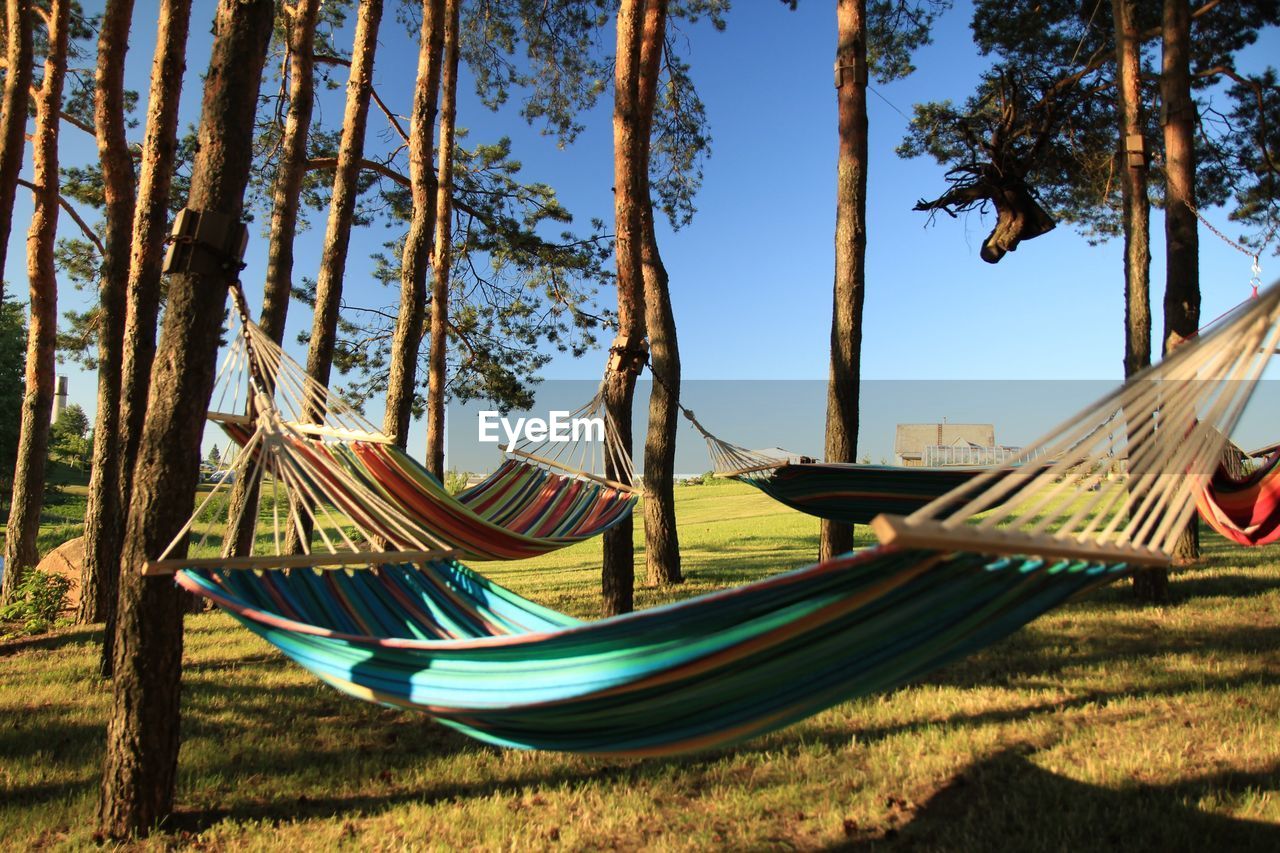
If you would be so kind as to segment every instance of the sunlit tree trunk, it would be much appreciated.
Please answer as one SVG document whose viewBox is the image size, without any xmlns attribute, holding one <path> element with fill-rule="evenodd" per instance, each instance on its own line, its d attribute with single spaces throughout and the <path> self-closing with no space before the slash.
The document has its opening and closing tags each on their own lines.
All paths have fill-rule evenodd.
<svg viewBox="0 0 1280 853">
<path fill-rule="evenodd" d="M 100 274 L 98 335 L 99 339 L 97 411 L 94 424 L 92 464 L 85 521 L 85 561 L 82 571 L 78 619 L 82 624 L 102 621 L 114 597 L 124 520 L 119 491 L 120 465 L 120 426 L 119 414 L 128 277 L 135 198 L 135 177 L 125 134 L 124 99 L 124 72 L 134 0 L 107 0 L 99 33 L 94 117 L 103 181 L 105 205 L 104 256 Z"/>
<path fill-rule="evenodd" d="M 382 11 L 382 0 L 362 0 L 358 10 L 340 143 L 322 256 L 318 275 L 312 327 L 308 350 L 307 374 L 324 387 L 329 384 L 336 342 L 337 324 L 353 219 L 358 193 L 358 178 L 363 154 L 368 110 L 373 82 L 373 66 Z M 310 535 L 312 519 L 304 513 L 297 526 L 290 524 L 287 546 L 291 551 L 300 550 Z M 324 412 L 308 411 L 307 416 L 319 422 Z"/>
<path fill-rule="evenodd" d="M 357 181 L 363 153 L 368 110 L 373 80 L 373 65 L 382 10 L 382 0 L 362 0 L 359 7 L 338 158 L 317 284 L 312 333 L 309 343 L 307 373 L 322 385 L 328 385 L 336 340 L 337 321 L 354 212 L 358 192 Z"/>
<path fill-rule="evenodd" d="M 1198 233 L 1194 207 L 1196 203 L 1194 183 L 1196 167 L 1194 145 L 1196 114 L 1191 95 L 1190 55 L 1190 0 L 1165 0 L 1163 16 L 1163 48 L 1161 90 L 1163 109 L 1166 185 L 1165 224 L 1166 260 L 1163 352 L 1167 353 L 1196 334 L 1199 327 L 1200 299 L 1198 268 Z M 1168 594 L 1167 571 L 1159 569 L 1140 573 L 1135 580 L 1135 593 L 1141 601 L 1164 601 Z M 1194 517 L 1174 548 L 1174 560 L 1180 563 L 1194 562 L 1199 556 L 1198 517 Z"/>
<path fill-rule="evenodd" d="M 442 50 L 445 25 L 444 0 L 427 0 L 423 4 L 423 16 L 420 34 L 419 57 L 409 144 L 409 164 L 412 204 L 410 227 L 406 236 L 401 265 L 401 297 L 392 344 L 387 403 L 383 430 L 402 447 L 406 446 L 425 308 L 427 272 L 431 261 L 432 238 L 435 227 L 437 183 L 433 169 L 432 151 L 442 69 Z"/>
<path fill-rule="evenodd" d="M 5 549 L 5 569 L 0 601 L 8 600 L 27 570 L 38 562 L 36 543 L 44 497 L 47 449 L 54 389 L 55 353 L 57 325 L 57 290 L 55 255 L 59 192 L 58 137 L 67 51 L 70 0 L 53 0 L 44 18 L 49 36 L 42 84 L 35 98 L 35 121 L 33 139 L 33 159 L 34 209 L 27 240 L 30 312 L 24 398 Z"/>
<path fill-rule="evenodd" d="M 630 357 L 643 338 L 645 305 L 643 289 L 641 204 L 645 183 L 639 93 L 644 0 L 622 0 L 617 17 L 617 50 L 615 64 L 615 100 L 613 116 L 617 283 L 619 341 L 625 342 L 625 349 L 611 353 L 611 362 L 621 362 L 605 374 L 605 398 L 607 411 L 617 428 L 625 453 L 632 453 L 631 423 L 636 376 Z M 628 612 L 633 608 L 634 582 L 633 520 L 629 517 L 603 534 L 602 594 L 604 615 Z M 627 473 L 610 464 L 605 473 L 613 479 L 627 479 Z"/>
<path fill-rule="evenodd" d="M 430 329 L 430 347 L 428 369 L 427 452 L 427 468 L 440 479 L 444 477 L 445 396 L 448 343 L 449 295 L 452 256 L 452 173 L 455 142 L 457 76 L 459 48 L 459 20 L 460 0 L 447 0 L 446 7 L 447 22 L 444 39 L 445 58 L 441 84 L 442 102 L 440 125 L 438 181 Z"/>
<path fill-rule="evenodd" d="M 146 126 L 139 171 L 138 190 L 134 214 L 127 289 L 127 306 L 123 345 L 120 426 L 119 492 L 123 518 L 126 522 L 132 495 L 133 474 L 146 411 L 152 363 L 154 359 L 162 261 L 169 224 L 168 206 L 177 148 L 177 127 L 181 90 L 186 68 L 186 48 L 192 0 L 160 0 L 157 17 L 156 52 L 153 58 Z M 115 614 L 118 604 L 118 595 L 107 599 L 100 672 L 110 678 L 114 665 Z M 107 583 L 116 586 L 121 564 L 103 561 L 101 569 L 114 575 Z"/>
<path fill-rule="evenodd" d="M 12 213 L 26 146 L 25 133 L 27 124 L 33 60 L 31 0 L 7 0 L 5 7 L 6 70 L 0 112 L 0 301 L 5 297 L 3 278 L 12 223 Z"/>
<path fill-rule="evenodd" d="M 1116 90 L 1119 121 L 1121 170 L 1120 177 L 1124 209 L 1123 215 L 1125 258 L 1125 376 L 1130 376 L 1151 364 L 1151 319 L 1149 285 L 1150 248 L 1149 243 L 1150 205 L 1147 182 L 1147 165 L 1141 90 L 1141 41 L 1136 19 L 1136 0 L 1112 0 L 1117 58 Z"/>
<path fill-rule="evenodd" d="M 282 342 L 292 290 L 292 275 L 301 187 L 307 168 L 307 144 L 314 103 L 314 41 L 321 0 L 300 0 L 292 7 L 285 7 L 288 16 L 289 101 L 273 188 L 272 213 L 262 311 L 258 322 L 265 334 L 278 343 Z M 229 528 L 235 532 L 224 547 L 224 553 L 242 555 L 250 553 L 256 526 L 259 491 L 259 479 L 241 475 L 233 483 L 229 503 Z M 270 383 L 274 377 L 266 376 L 263 380 Z"/>
<path fill-rule="evenodd" d="M 206 412 L 212 388 L 228 288 L 238 273 L 227 265 L 215 272 L 184 271 L 170 277 L 164 326 L 157 349 L 150 393 L 150 408 L 141 440 L 128 519 L 120 587 L 113 698 L 109 719 L 98 827 L 105 836 L 118 839 L 149 831 L 172 812 L 179 746 L 180 687 L 183 640 L 181 594 L 170 577 L 144 578 L 139 571 L 146 559 L 156 559 L 184 524 L 193 506 Z M 220 0 L 210 63 L 206 76 L 197 154 L 193 165 L 189 209 L 239 221 L 253 153 L 254 120 L 263 63 L 272 29 L 274 6 L 272 0 Z M 208 254 L 198 243 L 191 251 L 197 256 Z"/>
<path fill-rule="evenodd" d="M 674 316 L 669 293 L 669 278 L 660 254 L 655 231 L 654 207 L 648 183 L 651 138 L 659 68 L 665 44 L 667 0 L 649 0 L 645 10 L 641 48 L 640 115 L 644 125 L 641 136 L 644 188 L 641 202 L 641 260 L 646 320 L 650 349 L 650 361 L 654 378 L 650 397 L 644 459 L 644 483 L 645 549 L 647 582 L 653 585 L 680 583 L 682 578 L 674 501 L 674 465 L 680 379 L 680 363 Z"/>
<path fill-rule="evenodd" d="M 840 83 L 837 89 L 838 113 L 837 205 L 835 239 L 835 267 L 825 452 L 827 462 L 855 461 L 859 421 L 860 361 L 865 275 L 868 124 L 866 104 L 867 61 L 865 0 L 837 0 L 838 47 L 836 56 Z M 825 520 L 821 522 L 820 559 L 826 559 L 853 549 L 853 526 Z"/>
</svg>

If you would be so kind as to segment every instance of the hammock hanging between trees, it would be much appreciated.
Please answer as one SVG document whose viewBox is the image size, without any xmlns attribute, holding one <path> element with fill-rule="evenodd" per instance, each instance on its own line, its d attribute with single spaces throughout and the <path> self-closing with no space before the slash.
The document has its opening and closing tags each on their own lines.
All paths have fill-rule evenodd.
<svg viewBox="0 0 1280 853">
<path fill-rule="evenodd" d="M 780 503 L 804 513 L 840 523 L 868 524 L 879 514 L 905 515 L 913 512 L 993 468 L 972 466 L 938 467 L 913 467 L 790 460 L 744 448 L 721 439 L 706 430 L 691 411 L 681 406 L 682 413 L 707 442 L 715 476 L 749 484 Z"/>
<path fill-rule="evenodd" d="M 1196 490 L 1196 500 L 1201 517 L 1225 538 L 1244 546 L 1262 546 L 1280 540 L 1280 447 L 1273 446 L 1249 453 L 1229 450 L 1213 475 Z"/>
<path fill-rule="evenodd" d="M 254 437 L 278 463 L 276 483 L 326 501 L 350 520 L 316 510 L 312 516 L 327 555 L 161 560 L 145 567 L 149 574 L 177 570 L 180 585 L 212 600 L 310 671 L 352 696 L 424 711 L 476 738 L 507 746 L 632 755 L 667 754 L 731 743 L 775 729 L 847 699 L 900 685 L 1001 638 L 1060 603 L 1147 564 L 1167 564 L 1171 548 L 1195 510 L 1194 490 L 1212 475 L 1225 442 L 1280 340 L 1280 286 L 1046 436 L 1006 467 L 979 475 L 905 518 L 880 516 L 872 524 L 882 543 L 874 548 L 744 586 L 640 612 L 584 624 L 525 600 L 461 566 L 448 552 L 413 550 L 428 547 L 397 506 L 354 480 L 344 467 L 285 436 L 286 425 L 263 392 Z M 371 553 L 356 546 L 359 537 L 405 551 Z M 1117 458 L 1129 460 L 1126 478 L 1112 478 Z M 1051 459 L 1043 465 L 1016 465 L 1027 459 Z M 289 500 L 301 509 L 327 504 Z"/>
<path fill-rule="evenodd" d="M 251 415 L 226 413 L 252 409 L 240 399 L 240 391 L 251 386 L 248 377 L 254 372 L 273 379 L 268 395 L 282 422 L 283 439 L 296 445 L 299 453 L 323 454 L 352 481 L 393 503 L 424 536 L 470 560 L 511 560 L 537 556 L 596 536 L 628 517 L 637 499 L 633 487 L 590 470 L 623 472 L 623 480 L 632 480 L 631 465 L 599 395 L 571 415 L 570 419 L 599 417 L 605 425 L 605 440 L 542 444 L 523 442 L 507 449 L 506 461 L 484 481 L 453 496 L 439 480 L 348 405 L 317 383 L 252 321 L 242 317 L 244 331 L 234 342 L 217 381 L 223 393 L 210 417 L 242 448 L 250 449 L 256 419 Z M 261 464 L 256 451 L 251 463 Z"/>
<path fill-rule="evenodd" d="M 951 469 L 864 465 L 850 463 L 792 462 L 756 462 L 767 467 L 744 471 L 739 469 L 717 470 L 717 475 L 738 480 L 753 486 L 788 507 L 821 518 L 843 523 L 866 524 L 879 514 L 909 514 L 983 473 L 987 469 L 967 467 Z"/>
</svg>

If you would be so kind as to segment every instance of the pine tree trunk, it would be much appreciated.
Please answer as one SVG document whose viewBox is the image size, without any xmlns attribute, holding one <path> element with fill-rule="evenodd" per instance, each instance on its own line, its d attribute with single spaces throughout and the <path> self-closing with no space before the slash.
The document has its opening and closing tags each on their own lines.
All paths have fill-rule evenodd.
<svg viewBox="0 0 1280 853">
<path fill-rule="evenodd" d="M 837 0 L 838 35 L 837 63 L 840 67 L 840 84 L 837 89 L 839 141 L 837 171 L 837 206 L 835 240 L 835 273 L 825 452 L 828 462 L 850 462 L 855 461 L 859 421 L 860 361 L 865 274 L 868 122 L 866 104 L 867 59 L 866 48 L 866 0 Z M 853 526 L 825 520 L 821 521 L 820 558 L 824 560 L 853 549 Z"/>
<path fill-rule="evenodd" d="M 85 521 L 85 560 L 81 575 L 79 623 L 101 622 L 115 597 L 124 517 L 120 497 L 119 413 L 130 250 L 135 199 L 135 178 L 124 128 L 124 71 L 134 0 L 108 0 L 99 33 L 95 102 L 95 127 L 103 179 L 105 203 L 105 247 L 99 291 L 99 321 L 98 396 L 93 439 L 93 456 Z"/>
<path fill-rule="evenodd" d="M 1166 184 L 1165 224 L 1166 256 L 1166 286 L 1164 298 L 1164 354 L 1195 335 L 1199 327 L 1200 299 L 1198 268 L 1198 234 L 1195 213 L 1195 162 L 1194 139 L 1196 116 L 1191 94 L 1190 57 L 1190 0 L 1165 0 L 1164 7 L 1161 91 L 1163 108 Z M 1135 578 L 1135 593 L 1140 600 L 1154 602 L 1166 600 L 1168 595 L 1167 571 L 1160 569 L 1142 573 Z M 1193 562 L 1199 557 L 1198 518 L 1194 516 L 1174 548 L 1174 563 L 1183 564 Z"/>
<path fill-rule="evenodd" d="M 324 387 L 329 384 L 336 342 L 337 324 L 354 213 L 358 192 L 358 179 L 363 153 L 368 111 L 373 81 L 373 66 L 382 11 L 382 0 L 361 0 L 358 11 L 340 143 L 320 268 L 318 273 L 312 330 L 308 349 L 307 374 Z M 293 552 L 301 550 L 312 529 L 311 517 L 303 513 L 297 524 L 290 523 L 286 547 Z M 311 409 L 305 415 L 318 423 L 325 413 Z"/>
<path fill-rule="evenodd" d="M 644 125 L 641 136 L 644 188 L 641 203 L 641 257 L 646 323 L 650 347 L 650 362 L 654 376 L 650 398 L 644 458 L 644 497 L 646 575 L 649 585 L 680 584 L 682 577 L 674 501 L 674 466 L 680 380 L 680 363 L 675 321 L 669 294 L 669 280 L 656 240 L 654 208 L 648 181 L 652 127 L 660 62 L 665 44 L 667 0 L 650 0 L 645 11 L 641 48 L 640 115 Z"/>
<path fill-rule="evenodd" d="M 638 346 L 644 335 L 645 300 L 643 291 L 641 203 L 645 184 L 639 94 L 644 0 L 622 0 L 617 19 L 617 53 L 615 63 L 615 103 L 613 112 L 617 280 L 618 336 L 630 347 Z M 632 611 L 634 592 L 634 550 L 632 517 L 603 533 L 602 590 L 604 616 Z M 617 429 L 624 450 L 629 456 L 632 449 L 631 424 L 636 373 L 630 367 L 629 351 L 620 352 L 622 368 L 607 370 L 605 381 L 605 406 Z M 628 475 L 611 463 L 605 470 L 610 478 L 626 481 Z"/>
<path fill-rule="evenodd" d="M 1141 51 L 1140 32 L 1137 25 L 1135 0 L 1112 0 L 1117 57 L 1117 99 L 1120 140 L 1120 181 L 1122 190 L 1125 262 L 1125 377 L 1131 376 L 1151 364 L 1151 315 L 1149 285 L 1150 248 L 1149 243 L 1150 203 L 1147 182 L 1147 167 L 1141 89 Z"/>
<path fill-rule="evenodd" d="M 29 325 L 24 398 L 5 549 L 5 568 L 0 602 L 7 601 L 28 570 L 38 562 L 36 543 L 44 497 L 47 449 L 54 390 L 55 352 L 57 325 L 57 287 L 55 263 L 55 246 L 59 206 L 58 135 L 66 64 L 70 0 L 53 0 L 48 13 L 48 45 L 42 86 L 36 96 L 33 153 L 34 210 L 28 233 L 27 252 L 31 316 Z"/>
<path fill-rule="evenodd" d="M 273 189 L 273 203 L 262 311 L 258 322 L 264 333 L 277 343 L 282 342 L 292 290 L 294 247 L 302 182 L 307 168 L 307 144 L 314 103 L 314 53 L 315 33 L 321 0 L 299 0 L 292 9 L 288 33 L 289 69 L 289 102 Z M 246 555 L 251 552 L 256 529 L 259 494 L 259 479 L 247 476 L 252 460 L 242 453 L 243 461 L 229 496 L 228 526 L 234 533 L 224 545 L 224 554 Z M 271 384 L 274 377 L 266 376 L 263 381 Z"/>
<path fill-rule="evenodd" d="M 31 9 L 31 0 L 6 0 L 6 69 L 0 112 L 0 302 L 5 298 L 3 275 L 12 225 L 12 213 L 16 196 L 17 182 L 22 168 L 26 142 L 25 137 L 32 79 L 33 51 Z"/>
<path fill-rule="evenodd" d="M 161 0 L 157 17 L 156 52 L 153 59 L 145 137 L 143 142 L 133 226 L 127 289 L 127 304 L 123 346 L 120 421 L 119 504 L 126 523 L 132 496 L 133 475 L 145 416 L 154 354 L 160 290 L 161 269 L 169 225 L 168 206 L 177 148 L 178 111 L 186 64 L 186 47 L 192 0 Z M 119 595 L 107 598 L 100 670 L 103 677 L 111 677 L 114 665 L 115 617 Z M 119 560 L 112 563 L 102 562 L 103 570 L 113 575 L 107 582 L 115 588 L 120 571 Z"/>
<path fill-rule="evenodd" d="M 120 588 L 113 696 L 98 822 L 103 834 L 117 839 L 148 832 L 172 812 L 179 745 L 181 659 L 183 647 L 181 593 L 170 577 L 144 578 L 139 570 L 145 560 L 157 557 L 187 520 L 194 502 L 205 416 L 211 392 L 228 288 L 239 272 L 229 265 L 217 273 L 183 272 L 171 276 L 164 325 L 157 350 L 150 395 L 151 404 L 140 445 L 126 535 Z M 270 0 L 220 0 L 205 91 L 188 208 L 239 220 L 252 157 L 256 108 L 262 68 L 273 25 L 274 5 Z"/>
<path fill-rule="evenodd" d="M 459 24 L 460 0 L 446 0 L 445 58 L 441 84 L 442 94 L 437 189 L 434 271 L 431 305 L 429 362 L 428 367 L 427 450 L 427 469 L 443 481 L 444 475 L 445 397 L 448 342 L 449 296 L 452 258 L 452 173 L 455 142 L 457 76 L 459 49 Z"/>
<path fill-rule="evenodd" d="M 312 333 L 308 350 L 307 373 L 322 385 L 328 385 L 336 341 L 336 329 L 353 218 L 358 192 L 357 182 L 364 145 L 368 109 L 373 80 L 373 65 L 382 10 L 382 0 L 360 0 L 338 158 L 322 257 L 318 276 Z"/>
<path fill-rule="evenodd" d="M 427 272 L 431 261 L 432 237 L 436 224 L 437 182 L 433 168 L 433 139 L 442 71 L 445 22 L 444 0 L 427 0 L 423 5 L 418 66 L 409 144 L 409 164 L 412 204 L 412 215 L 402 256 L 401 277 L 401 299 L 392 343 L 387 402 L 383 431 L 393 438 L 402 448 L 406 447 L 425 309 Z"/>
</svg>

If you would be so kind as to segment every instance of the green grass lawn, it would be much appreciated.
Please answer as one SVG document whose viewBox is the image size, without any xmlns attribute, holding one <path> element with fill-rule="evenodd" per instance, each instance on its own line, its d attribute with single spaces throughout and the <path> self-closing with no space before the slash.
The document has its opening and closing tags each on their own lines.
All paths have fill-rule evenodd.
<svg viewBox="0 0 1280 853">
<path fill-rule="evenodd" d="M 220 613 L 188 617 L 179 813 L 170 828 L 141 846 L 197 845 L 209 849 L 349 848 L 536 849 L 816 848 L 854 846 L 940 850 L 1035 849 L 1280 849 L 1280 550 L 1235 550 L 1212 536 L 1204 566 L 1174 576 L 1172 605 L 1155 609 L 1133 608 L 1124 583 L 1044 617 L 1008 640 L 902 690 L 838 706 L 802 724 L 732 749 L 670 760 L 617 760 L 498 750 L 467 739 L 422 715 L 362 704 L 323 686 Z M 84 628 L 0 645 L 0 848 L 90 846 L 110 687 L 93 676 L 98 633 Z M 678 490 L 686 584 L 674 590 L 637 590 L 641 607 L 753 579 L 813 561 L 818 522 L 783 509 L 744 485 Z M 481 565 L 493 578 L 545 603 L 585 617 L 598 611 L 599 542 L 592 542 L 528 563 Z"/>
</svg>

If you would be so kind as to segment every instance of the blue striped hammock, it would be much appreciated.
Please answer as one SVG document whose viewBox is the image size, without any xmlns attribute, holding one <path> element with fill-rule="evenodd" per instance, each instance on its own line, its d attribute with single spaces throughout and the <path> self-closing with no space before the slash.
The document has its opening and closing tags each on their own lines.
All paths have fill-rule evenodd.
<svg viewBox="0 0 1280 853">
<path fill-rule="evenodd" d="M 1000 639 L 1061 602 L 1128 574 L 1124 564 L 928 552 L 880 547 L 722 592 L 586 624 L 526 600 L 452 560 L 382 566 L 372 571 L 291 571 L 189 570 L 178 574 L 181 585 L 223 607 L 247 627 L 324 681 L 360 699 L 425 711 L 444 723 L 489 743 L 510 747 L 635 756 L 665 755 L 731 744 L 782 727 L 851 698 L 896 687 Z"/>
</svg>

